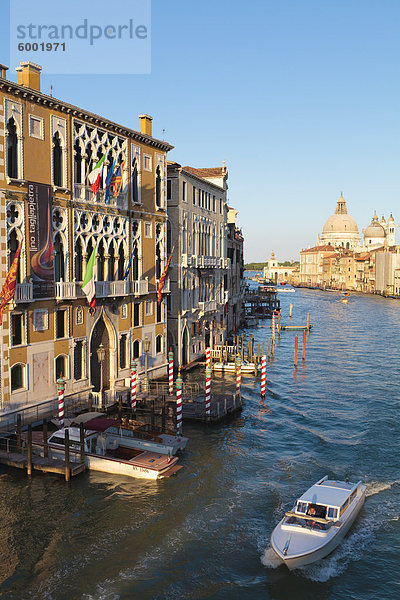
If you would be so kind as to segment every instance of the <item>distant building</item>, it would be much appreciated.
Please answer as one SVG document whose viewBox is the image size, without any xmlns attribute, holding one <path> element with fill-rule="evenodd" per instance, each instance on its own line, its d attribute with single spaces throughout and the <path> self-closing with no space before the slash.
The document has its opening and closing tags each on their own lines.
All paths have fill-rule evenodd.
<svg viewBox="0 0 400 600">
<path fill-rule="evenodd" d="M 271 257 L 267 262 L 267 264 L 264 268 L 263 273 L 264 278 L 277 282 L 288 281 L 286 280 L 291 279 L 292 275 L 296 268 L 296 265 L 290 266 L 280 266 L 275 256 L 274 252 L 272 252 Z"/>
<path fill-rule="evenodd" d="M 324 225 L 322 235 L 318 238 L 317 246 L 327 246 L 327 245 L 355 250 L 360 246 L 360 237 L 356 221 L 348 214 L 345 200 L 341 193 L 341 197 L 338 199 L 335 213 L 328 218 Z"/>
</svg>

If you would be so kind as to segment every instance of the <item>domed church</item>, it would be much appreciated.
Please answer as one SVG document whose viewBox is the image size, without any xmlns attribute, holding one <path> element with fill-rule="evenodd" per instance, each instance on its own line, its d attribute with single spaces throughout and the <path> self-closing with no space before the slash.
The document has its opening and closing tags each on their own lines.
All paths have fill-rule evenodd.
<svg viewBox="0 0 400 600">
<path fill-rule="evenodd" d="M 375 211 L 372 219 L 370 225 L 363 230 L 364 236 L 364 245 L 366 249 L 382 246 L 391 246 L 395 245 L 395 221 L 391 213 L 387 223 L 383 215 L 379 223 L 376 211 Z"/>
<path fill-rule="evenodd" d="M 360 237 L 356 221 L 348 214 L 346 204 L 342 194 L 341 195 L 337 202 L 335 213 L 328 218 L 323 228 L 322 234 L 319 238 L 317 244 L 318 246 L 329 245 L 336 247 L 342 247 L 347 249 L 356 250 L 360 245 Z"/>
</svg>

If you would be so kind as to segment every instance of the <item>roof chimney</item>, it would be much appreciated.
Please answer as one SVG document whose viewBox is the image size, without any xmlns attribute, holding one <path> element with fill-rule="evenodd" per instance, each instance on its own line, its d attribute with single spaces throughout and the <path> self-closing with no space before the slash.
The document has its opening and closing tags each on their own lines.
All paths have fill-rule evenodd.
<svg viewBox="0 0 400 600">
<path fill-rule="evenodd" d="M 8 69 L 8 67 L 2 64 L 0 64 L 0 77 L 4 79 L 7 79 L 7 75 L 6 73 Z"/>
<path fill-rule="evenodd" d="M 18 74 L 18 84 L 31 88 L 37 91 L 40 91 L 40 73 L 42 69 L 41 66 L 29 61 L 25 61 L 20 63 L 20 67 L 17 67 L 16 70 Z"/>
<path fill-rule="evenodd" d="M 152 136 L 152 117 L 146 114 L 141 114 L 143 115 L 139 115 L 140 123 L 140 132 L 149 136 Z"/>
</svg>

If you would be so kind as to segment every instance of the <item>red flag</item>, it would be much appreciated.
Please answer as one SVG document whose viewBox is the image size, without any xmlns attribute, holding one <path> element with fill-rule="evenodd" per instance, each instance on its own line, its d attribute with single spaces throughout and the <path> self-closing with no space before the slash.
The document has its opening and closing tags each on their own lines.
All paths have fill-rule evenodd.
<svg viewBox="0 0 400 600">
<path fill-rule="evenodd" d="M 20 252 L 23 241 L 23 238 L 19 245 L 6 278 L 3 288 L 0 294 L 0 298 L 2 298 L 0 306 L 0 325 L 2 325 L 3 312 L 4 306 L 10 302 L 13 298 L 15 293 L 18 264 Z"/>
<path fill-rule="evenodd" d="M 158 288 L 158 292 L 157 303 L 160 304 L 162 299 L 162 292 L 168 272 L 171 259 L 173 254 L 174 248 L 175 247 L 173 247 L 164 270 L 160 278 Z"/>
</svg>

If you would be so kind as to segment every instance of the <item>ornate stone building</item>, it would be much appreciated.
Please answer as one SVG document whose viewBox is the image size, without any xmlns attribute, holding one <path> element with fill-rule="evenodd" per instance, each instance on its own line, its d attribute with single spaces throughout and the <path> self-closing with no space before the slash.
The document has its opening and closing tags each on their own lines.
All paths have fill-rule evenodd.
<svg viewBox="0 0 400 600">
<path fill-rule="evenodd" d="M 66 379 L 66 397 L 100 393 L 100 367 L 96 351 L 101 342 L 106 350 L 103 368 L 103 395 L 108 402 L 113 402 L 119 392 L 125 391 L 131 359 L 135 358 L 140 374 L 144 369 L 143 339 L 149 339 L 149 378 L 164 373 L 166 364 L 166 310 L 155 301 L 158 281 L 166 261 L 166 155 L 171 146 L 152 137 L 152 118 L 141 114 L 139 132 L 42 93 L 40 89 L 40 66 L 27 62 L 18 67 L 18 84 L 7 79 L 6 67 L 1 66 L 0 89 L 0 230 L 2 247 L 0 281 L 2 285 L 20 240 L 24 239 L 20 259 L 15 302 L 6 309 L 1 330 L 1 406 L 4 411 L 19 405 L 44 401 L 56 397 L 56 379 L 61 375 Z M 81 288 L 87 262 L 94 248 L 97 256 L 96 305 L 94 310 L 89 309 Z M 119 194 L 106 199 L 103 185 L 113 160 L 122 170 L 122 186 Z M 99 194 L 94 195 L 88 183 L 88 174 L 102 155 L 106 157 Z M 47 216 L 40 232 L 37 226 L 37 210 Z M 132 258 L 129 276 L 124 278 L 130 257 Z M 35 247 L 38 239 L 42 245 L 35 254 Z"/>
<path fill-rule="evenodd" d="M 230 260 L 227 256 L 227 206 L 226 202 L 228 171 L 226 167 L 198 169 L 176 163 L 168 163 L 168 206 L 169 226 L 168 247 L 175 247 L 170 275 L 171 285 L 171 295 L 168 308 L 168 345 L 172 347 L 179 363 L 185 365 L 204 355 L 206 347 L 224 342 L 227 328 L 228 274 L 230 267 Z"/>
</svg>

